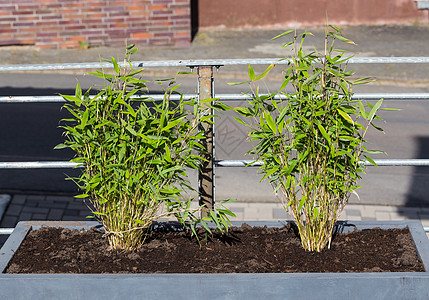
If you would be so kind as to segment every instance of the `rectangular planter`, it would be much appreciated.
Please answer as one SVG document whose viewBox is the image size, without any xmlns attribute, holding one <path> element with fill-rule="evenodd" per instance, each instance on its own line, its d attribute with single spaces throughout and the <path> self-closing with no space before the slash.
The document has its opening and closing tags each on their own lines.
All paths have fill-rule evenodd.
<svg viewBox="0 0 429 300">
<path fill-rule="evenodd" d="M 9 260 L 29 231 L 44 226 L 53 226 L 74 229 L 87 229 L 99 224 L 95 222 L 71 222 L 29 221 L 19 223 L 0 251 L 0 299 L 7 299 L 200 299 L 365 299 L 429 299 L 429 241 L 419 221 L 359 222 L 342 222 L 339 227 L 339 232 L 346 232 L 355 229 L 364 229 L 378 227 L 385 229 L 392 228 L 409 228 L 425 268 L 426 272 L 340 273 L 298 273 L 226 274 L 3 274 Z M 245 222 L 252 226 L 283 226 L 285 222 Z M 234 222 L 238 226 L 244 222 Z"/>
</svg>

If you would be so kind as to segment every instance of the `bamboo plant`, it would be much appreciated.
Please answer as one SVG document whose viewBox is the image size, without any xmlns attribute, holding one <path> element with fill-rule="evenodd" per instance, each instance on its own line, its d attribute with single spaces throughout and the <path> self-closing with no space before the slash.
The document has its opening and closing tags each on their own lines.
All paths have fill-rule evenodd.
<svg viewBox="0 0 429 300">
<path fill-rule="evenodd" d="M 171 101 L 170 97 L 178 87 L 174 79 L 167 80 L 168 86 L 161 101 L 156 101 L 147 94 L 146 81 L 141 78 L 142 69 L 134 69 L 128 58 L 137 50 L 133 44 L 127 48 L 127 55 L 121 67 L 114 58 L 108 61 L 114 68 L 113 74 L 103 71 L 98 71 L 91 74 L 107 81 L 107 85 L 101 88 L 95 96 L 90 96 L 89 90 L 84 94 L 78 84 L 74 95 L 62 95 L 67 102 L 64 107 L 72 117 L 62 120 L 66 141 L 55 148 L 71 148 L 77 154 L 71 161 L 84 164 L 85 168 L 78 178 L 72 178 L 83 191 L 79 198 L 87 198 L 92 205 L 94 216 L 102 223 L 111 246 L 129 250 L 135 249 L 142 245 L 150 231 L 152 223 L 162 217 L 174 217 L 196 234 L 195 225 L 200 224 L 211 232 L 206 222 L 213 221 L 221 232 L 226 231 L 230 223 L 228 217 L 235 215 L 225 208 L 212 211 L 203 220 L 199 216 L 200 207 L 196 209 L 191 209 L 191 198 L 185 199 L 185 192 L 192 190 L 187 173 L 189 169 L 199 169 L 201 157 L 205 150 L 201 142 L 205 137 L 198 127 L 205 122 L 212 122 L 207 105 L 203 106 L 195 98 L 185 102 L 182 95 L 178 101 Z"/>
<path fill-rule="evenodd" d="M 273 64 L 257 77 L 250 64 L 248 73 L 252 99 L 246 107 L 236 107 L 235 111 L 245 118 L 235 118 L 241 123 L 250 128 L 249 137 L 258 144 L 248 153 L 264 163 L 258 170 L 263 174 L 262 180 L 268 179 L 284 207 L 293 217 L 297 225 L 302 245 L 308 251 L 320 251 L 331 244 L 335 224 L 350 196 L 359 187 L 357 183 L 364 171 L 363 159 L 375 164 L 368 154 L 380 152 L 368 150 L 365 146 L 365 136 L 370 126 L 382 131 L 373 121 L 380 118 L 377 114 L 382 104 L 382 99 L 373 104 L 354 100 L 352 89 L 355 85 L 370 82 L 371 78 L 351 80 L 353 72 L 346 70 L 347 63 L 350 57 L 345 57 L 345 52 L 334 48 L 334 41 L 355 44 L 350 40 L 345 38 L 339 28 L 332 26 L 327 26 L 325 34 L 324 53 L 315 51 L 306 54 L 303 49 L 303 43 L 309 32 L 298 34 L 290 30 L 274 38 L 277 39 L 294 34 L 292 41 L 285 43 L 283 47 L 292 47 L 293 57 L 287 57 L 288 67 L 284 72 L 285 78 L 278 92 L 261 95 L 256 83 L 267 75 L 273 67 Z"/>
</svg>

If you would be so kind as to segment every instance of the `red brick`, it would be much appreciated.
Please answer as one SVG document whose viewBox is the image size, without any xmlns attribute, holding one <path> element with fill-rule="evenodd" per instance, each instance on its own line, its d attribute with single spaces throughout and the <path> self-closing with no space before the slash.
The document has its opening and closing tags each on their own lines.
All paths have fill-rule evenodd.
<svg viewBox="0 0 429 300">
<path fill-rule="evenodd" d="M 39 20 L 39 16 L 35 15 L 30 16 L 28 15 L 24 16 L 19 16 L 18 19 L 20 21 L 34 21 Z"/>
<path fill-rule="evenodd" d="M 64 28 L 65 31 L 74 30 L 82 30 L 86 28 L 84 25 L 66 25 Z"/>
<path fill-rule="evenodd" d="M 175 32 L 175 36 L 178 37 L 185 37 L 183 36 L 189 37 L 190 35 L 190 31 L 178 31 L 180 32 Z"/>
<path fill-rule="evenodd" d="M 31 27 L 25 27 L 19 28 L 19 32 L 22 33 L 35 33 L 40 31 L 42 29 L 39 27 L 33 26 Z"/>
<path fill-rule="evenodd" d="M 86 37 L 84 36 L 74 36 L 72 37 L 68 40 L 73 41 L 78 41 L 76 42 L 81 41 L 85 41 L 86 39 Z"/>
<path fill-rule="evenodd" d="M 189 9 L 175 9 L 174 11 L 174 15 L 187 15 L 185 16 L 189 17 Z"/>
<path fill-rule="evenodd" d="M 36 24 L 33 22 L 14 22 L 13 25 L 15 27 L 24 27 L 33 26 Z"/>
<path fill-rule="evenodd" d="M 22 15 L 30 15 L 34 13 L 31 11 L 12 11 L 13 16 L 14 15 L 19 15 L 17 16 Z"/>
<path fill-rule="evenodd" d="M 58 33 L 56 32 L 38 32 L 36 35 L 36 37 L 57 37 L 58 35 Z"/>
<path fill-rule="evenodd" d="M 148 32 L 143 32 L 139 33 L 134 33 L 130 36 L 133 38 L 138 39 L 144 39 L 151 38 L 152 36 L 152 34 Z"/>
<path fill-rule="evenodd" d="M 168 8 L 168 6 L 166 5 L 150 5 L 149 8 L 149 10 L 153 11 L 160 10 L 164 10 Z"/>
<path fill-rule="evenodd" d="M 11 37 L 9 38 L 3 38 L 1 34 L 0 37 L 0 45 L 4 46 L 5 45 L 19 45 L 20 43 L 21 42 L 17 39 L 12 39 Z"/>
<path fill-rule="evenodd" d="M 34 23 L 36 27 L 47 26 L 45 27 L 59 25 L 59 22 L 57 21 L 39 21 Z"/>
<path fill-rule="evenodd" d="M 5 16 L 1 16 L 0 14 L 0 22 L 8 22 L 8 23 L 16 21 L 18 19 L 15 17 Z"/>
</svg>

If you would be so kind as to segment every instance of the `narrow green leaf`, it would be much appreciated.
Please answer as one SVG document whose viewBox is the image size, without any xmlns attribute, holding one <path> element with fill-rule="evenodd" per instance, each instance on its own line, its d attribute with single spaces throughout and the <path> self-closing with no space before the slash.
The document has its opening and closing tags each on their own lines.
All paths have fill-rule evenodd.
<svg viewBox="0 0 429 300">
<path fill-rule="evenodd" d="M 303 195 L 301 199 L 299 204 L 298 211 L 302 211 L 301 210 L 303 207 L 307 199 L 307 196 L 305 195 Z"/>
<path fill-rule="evenodd" d="M 367 117 L 367 120 L 371 122 L 374 118 L 374 117 L 378 110 L 381 106 L 383 101 L 383 99 L 380 99 L 372 108 L 370 112 Z"/>
<path fill-rule="evenodd" d="M 274 66 L 274 64 L 271 64 L 266 70 L 255 78 L 255 81 L 262 79 L 269 73 Z"/>
<path fill-rule="evenodd" d="M 354 121 L 351 119 L 350 115 L 349 115 L 345 112 L 339 109 L 337 109 L 337 112 L 346 120 L 354 125 Z"/>
<path fill-rule="evenodd" d="M 251 81 L 255 80 L 255 74 L 254 70 L 250 64 L 249 63 L 248 69 L 248 73 L 250 80 L 253 80 Z"/>
<path fill-rule="evenodd" d="M 69 146 L 65 144 L 59 144 L 55 146 L 54 149 L 57 150 L 62 149 L 70 147 Z"/>
<path fill-rule="evenodd" d="M 351 44 L 356 45 L 352 40 L 346 38 L 341 35 L 334 33 L 330 33 L 330 35 L 331 35 L 335 38 L 343 42 Z"/>
<path fill-rule="evenodd" d="M 331 140 L 329 136 L 323 127 L 323 125 L 322 127 L 319 123 L 318 128 L 319 130 L 323 136 L 328 142 L 330 144 L 332 144 Z"/>
<path fill-rule="evenodd" d="M 277 129 L 276 124 L 273 119 L 269 112 L 265 111 L 264 112 L 264 117 L 269 127 L 274 134 L 278 133 L 277 132 Z"/>
<path fill-rule="evenodd" d="M 115 72 L 118 74 L 120 73 L 119 67 L 117 62 L 115 58 L 113 56 L 111 61 L 114 67 Z"/>
<path fill-rule="evenodd" d="M 373 165 L 377 167 L 378 167 L 378 166 L 373 159 L 368 156 L 364 156 L 367 161 Z"/>
<path fill-rule="evenodd" d="M 274 40 L 286 35 L 287 35 L 294 32 L 294 30 L 290 30 L 285 32 L 284 32 L 272 38 L 272 40 Z"/>
</svg>

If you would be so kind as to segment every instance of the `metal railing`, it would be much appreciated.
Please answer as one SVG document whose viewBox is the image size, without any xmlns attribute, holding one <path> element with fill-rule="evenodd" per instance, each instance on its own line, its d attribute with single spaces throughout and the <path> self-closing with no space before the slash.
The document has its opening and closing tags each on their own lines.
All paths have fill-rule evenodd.
<svg viewBox="0 0 429 300">
<path fill-rule="evenodd" d="M 215 94 L 213 68 L 218 69 L 223 66 L 240 65 L 251 65 L 287 64 L 287 60 L 276 58 L 266 58 L 262 59 L 226 59 L 204 60 L 179 60 L 131 62 L 132 67 L 186 67 L 192 70 L 197 68 L 198 94 L 184 94 L 185 98 L 209 99 L 214 98 L 224 101 L 233 100 L 250 100 L 249 95 L 241 94 Z M 215 160 L 215 144 L 214 127 L 210 125 L 204 128 L 208 140 L 207 147 L 210 154 L 203 165 L 199 175 L 199 198 L 200 204 L 205 204 L 208 210 L 214 206 L 215 192 L 214 175 L 216 167 L 231 167 L 260 166 L 262 162 L 257 162 L 246 160 Z M 84 69 L 100 69 L 100 62 L 96 63 L 39 64 L 13 65 L 0 65 L 0 72 Z M 82 165 L 66 161 L 35 161 L 31 162 L 0 162 L 0 169 L 34 169 L 57 168 L 74 168 Z M 429 57 L 354 57 L 348 61 L 353 64 L 414 64 L 429 63 Z M 429 93 L 355 93 L 352 98 L 364 100 L 374 100 L 382 98 L 386 100 L 429 100 Z M 4 96 L 0 98 L 0 103 L 51 103 L 64 101 L 61 96 Z M 429 159 L 376 159 L 377 166 L 429 166 Z M 161 100 L 164 95 L 148 95 L 156 100 Z M 107 62 L 103 62 L 103 68 L 114 68 Z M 172 94 L 172 100 L 180 96 Z M 372 165 L 368 162 L 362 163 L 366 165 Z"/>
</svg>

